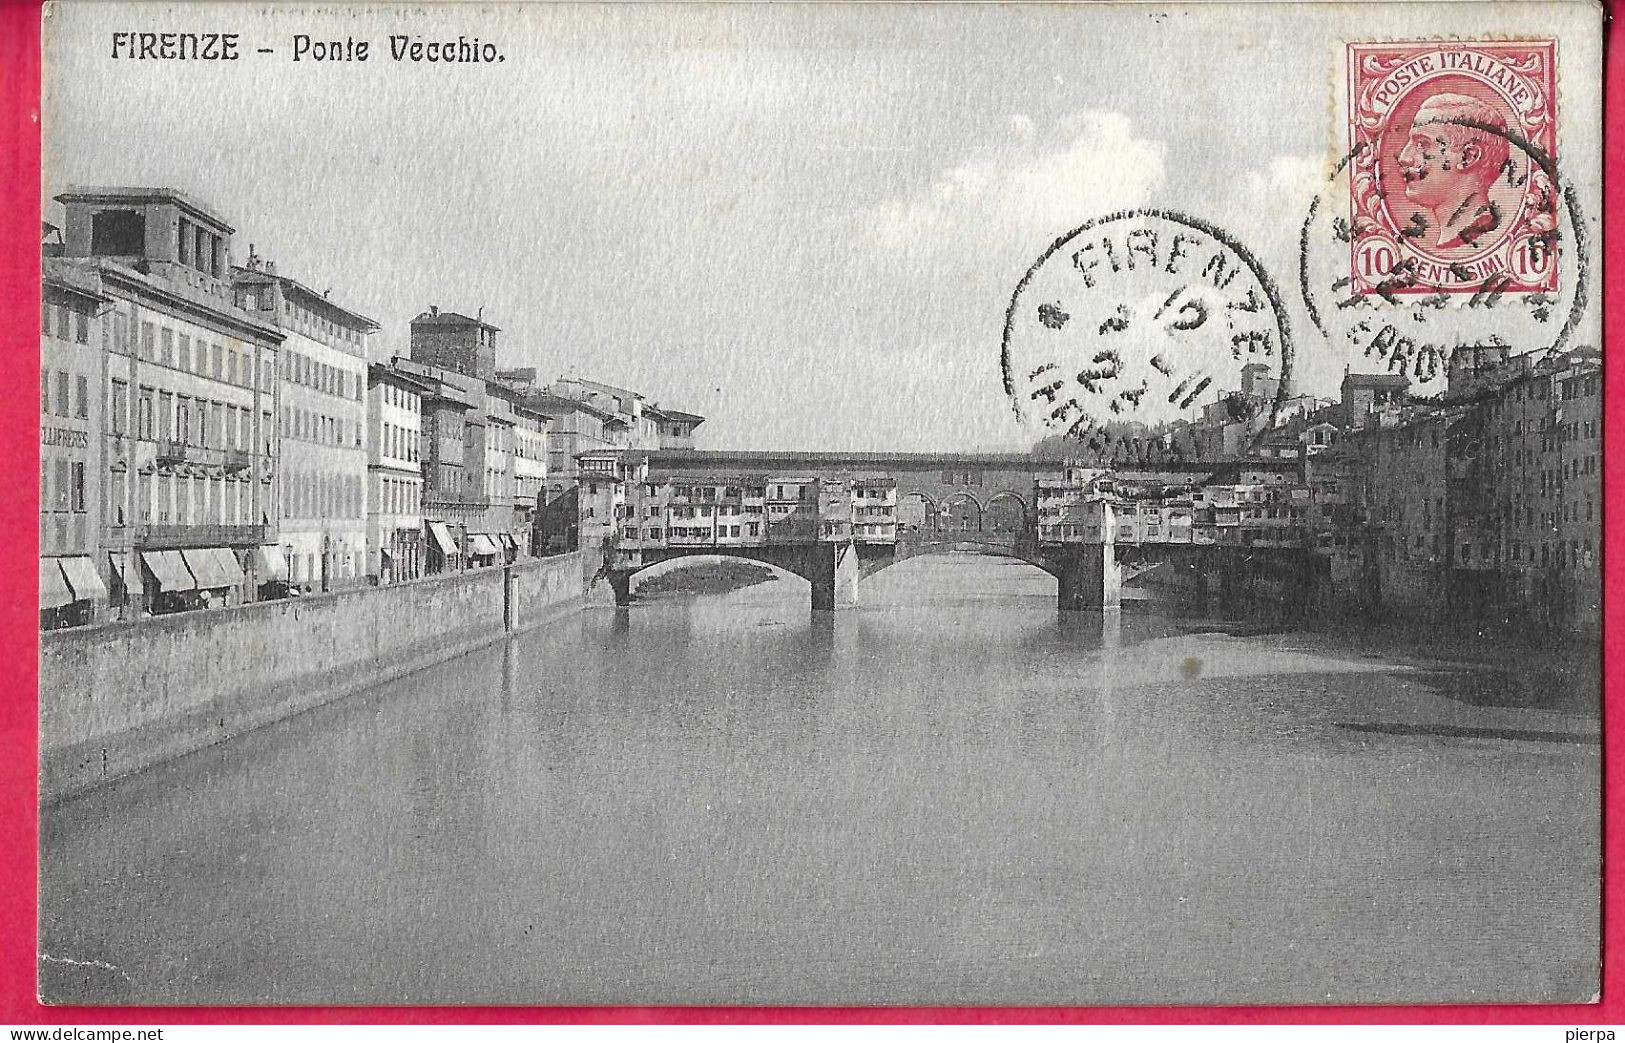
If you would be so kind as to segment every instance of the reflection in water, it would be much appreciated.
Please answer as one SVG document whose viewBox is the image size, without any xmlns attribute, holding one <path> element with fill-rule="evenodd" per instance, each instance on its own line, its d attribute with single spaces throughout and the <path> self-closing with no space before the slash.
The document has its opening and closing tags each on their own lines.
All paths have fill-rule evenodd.
<svg viewBox="0 0 1625 1043">
<path fill-rule="evenodd" d="M 810 614 L 805 583 L 780 580 L 719 597 L 646 599 L 628 609 L 598 608 L 62 805 L 43 821 L 42 952 L 81 963 L 41 962 L 46 995 L 65 1001 L 221 1002 L 1022 1003 L 1581 999 L 1597 987 L 1599 777 L 1596 716 L 1586 703 L 1530 702 L 1516 665 L 1479 669 L 1349 650 L 1344 636 L 1242 628 L 1141 603 L 1110 613 L 1056 614 L 1054 580 L 1021 563 L 961 557 L 913 559 L 865 581 L 858 610 Z"/>
</svg>

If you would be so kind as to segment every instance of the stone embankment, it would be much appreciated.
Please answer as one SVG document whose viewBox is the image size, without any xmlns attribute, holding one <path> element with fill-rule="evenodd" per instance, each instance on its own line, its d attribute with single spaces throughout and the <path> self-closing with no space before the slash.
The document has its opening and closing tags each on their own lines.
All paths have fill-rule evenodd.
<svg viewBox="0 0 1625 1043">
<path fill-rule="evenodd" d="M 584 555 L 573 553 L 508 566 L 430 577 L 402 584 L 40 634 L 40 747 L 42 800 L 52 802 L 489 644 L 581 608 L 587 583 Z"/>
</svg>

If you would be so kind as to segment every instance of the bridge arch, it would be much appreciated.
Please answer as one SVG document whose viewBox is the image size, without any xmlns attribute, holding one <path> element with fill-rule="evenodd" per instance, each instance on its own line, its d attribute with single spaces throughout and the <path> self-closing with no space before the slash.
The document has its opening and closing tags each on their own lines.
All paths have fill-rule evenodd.
<svg viewBox="0 0 1625 1043">
<path fill-rule="evenodd" d="M 997 533 L 1024 533 L 1031 523 L 1031 516 L 1027 502 L 1021 495 L 1013 491 L 1005 490 L 996 493 L 989 498 L 983 523 L 984 529 Z"/>
<path fill-rule="evenodd" d="M 938 502 L 928 494 L 918 491 L 910 491 L 899 500 L 897 510 L 898 530 L 900 534 L 919 533 L 932 533 L 936 531 L 940 522 Z"/>
<path fill-rule="evenodd" d="M 827 544 L 807 545 L 712 546 L 647 549 L 641 552 L 641 561 L 631 566 L 612 567 L 608 562 L 593 582 L 607 577 L 618 605 L 629 604 L 633 578 L 665 562 L 677 560 L 736 558 L 767 565 L 806 581 L 815 587 L 828 578 L 819 567 L 818 556 L 820 548 L 829 549 Z"/>
<path fill-rule="evenodd" d="M 1031 553 L 1014 545 L 978 532 L 953 533 L 949 530 L 924 539 L 899 541 L 896 546 L 883 549 L 859 547 L 859 574 L 860 582 L 901 563 L 923 557 L 953 554 L 972 554 L 1027 564 L 1053 575 L 1057 575 L 1054 563 L 1042 555 Z"/>
<path fill-rule="evenodd" d="M 982 532 L 985 513 L 982 503 L 976 496 L 968 492 L 956 492 L 944 498 L 941 507 L 942 515 L 939 530 L 946 533 L 967 532 Z"/>
<path fill-rule="evenodd" d="M 702 552 L 670 556 L 646 562 L 636 568 L 627 571 L 630 589 L 636 588 L 646 581 L 689 569 L 703 567 L 720 561 L 735 560 L 746 561 L 769 568 L 777 579 L 788 577 L 810 582 L 812 578 L 789 566 L 799 562 L 785 561 L 773 555 L 774 561 L 762 556 L 753 556 L 748 553 L 730 553 L 726 547 L 713 554 L 710 548 L 704 548 Z"/>
</svg>

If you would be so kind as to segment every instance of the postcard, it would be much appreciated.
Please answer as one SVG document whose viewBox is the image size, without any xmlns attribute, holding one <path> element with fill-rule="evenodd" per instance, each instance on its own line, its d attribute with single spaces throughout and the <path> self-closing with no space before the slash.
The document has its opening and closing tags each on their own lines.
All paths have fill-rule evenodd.
<svg viewBox="0 0 1625 1043">
<path fill-rule="evenodd" d="M 1595 1002 L 1601 985 L 1602 26 L 1595 2 L 1488 3 L 678 4 L 51 3 L 42 14 L 39 996 L 50 1004 L 310 1004 L 1018 1006 Z"/>
</svg>

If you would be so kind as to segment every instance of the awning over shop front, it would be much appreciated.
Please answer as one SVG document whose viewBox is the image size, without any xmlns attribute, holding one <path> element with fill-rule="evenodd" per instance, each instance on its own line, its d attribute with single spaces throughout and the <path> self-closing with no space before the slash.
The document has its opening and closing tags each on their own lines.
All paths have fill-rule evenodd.
<svg viewBox="0 0 1625 1043">
<path fill-rule="evenodd" d="M 253 557 L 257 581 L 261 583 L 276 581 L 287 582 L 289 578 L 288 564 L 279 545 L 265 545 L 254 548 Z"/>
<path fill-rule="evenodd" d="M 109 560 L 113 575 L 126 591 L 139 588 L 139 576 L 137 583 L 132 585 L 130 578 L 128 559 L 123 553 L 109 553 Z"/>
<path fill-rule="evenodd" d="M 459 553 L 456 544 L 453 540 L 445 524 L 440 522 L 429 522 L 429 528 L 432 535 L 441 552 L 447 556 L 454 556 Z"/>
<path fill-rule="evenodd" d="M 61 558 L 61 568 L 75 596 L 75 600 L 105 600 L 109 594 L 90 558 L 83 556 Z"/>
<path fill-rule="evenodd" d="M 240 586 L 244 580 L 243 572 L 233 552 L 227 548 L 213 548 L 209 552 L 214 558 L 219 574 L 226 579 L 230 586 Z"/>
<path fill-rule="evenodd" d="M 505 548 L 517 550 L 517 544 L 514 538 L 511 534 L 505 532 L 497 535 Z"/>
<path fill-rule="evenodd" d="M 470 539 L 470 554 L 474 556 L 493 556 L 499 553 L 499 549 L 488 534 L 478 533 L 472 535 Z"/>
<path fill-rule="evenodd" d="M 142 559 L 156 580 L 160 591 L 179 592 L 194 590 L 198 585 L 179 551 L 150 551 L 142 553 Z"/>
<path fill-rule="evenodd" d="M 186 549 L 181 552 L 184 562 L 195 578 L 198 589 L 215 589 L 231 585 L 230 579 L 220 573 L 219 565 L 211 549 Z"/>
<path fill-rule="evenodd" d="M 40 558 L 39 563 L 40 597 L 40 610 L 60 608 L 72 602 L 74 597 L 67 584 L 57 558 Z"/>
</svg>

